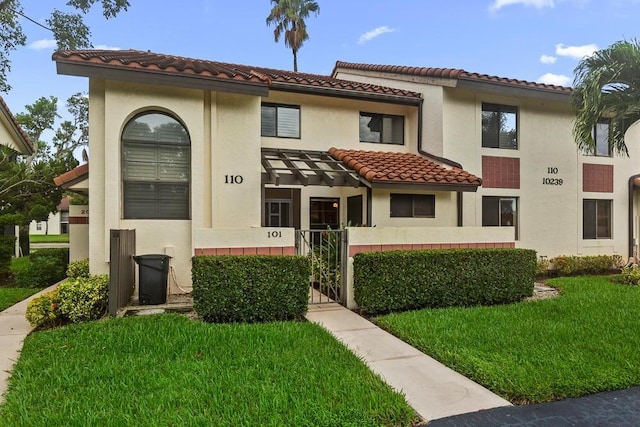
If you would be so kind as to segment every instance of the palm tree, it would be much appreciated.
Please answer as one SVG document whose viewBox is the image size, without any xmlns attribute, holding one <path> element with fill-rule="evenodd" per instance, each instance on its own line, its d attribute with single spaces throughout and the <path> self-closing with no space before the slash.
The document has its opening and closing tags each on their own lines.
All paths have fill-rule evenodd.
<svg viewBox="0 0 640 427">
<path fill-rule="evenodd" d="M 578 148 L 593 151 L 596 146 L 592 132 L 596 125 L 604 119 L 609 121 L 609 142 L 614 152 L 629 155 L 624 139 L 624 134 L 633 123 L 640 119 L 640 45 L 637 39 L 629 41 L 618 41 L 607 48 L 596 52 L 590 57 L 583 58 L 575 70 L 574 88 L 571 97 L 571 103 L 576 114 L 573 132 Z"/>
<path fill-rule="evenodd" d="M 306 28 L 305 20 L 312 12 L 316 17 L 319 13 L 319 6 L 316 1 L 306 0 L 270 0 L 273 6 L 266 20 L 267 25 L 275 24 L 274 35 L 275 42 L 278 42 L 283 31 L 285 46 L 292 48 L 293 56 L 294 71 L 298 72 L 297 61 L 297 53 L 304 41 L 309 38 Z"/>
</svg>

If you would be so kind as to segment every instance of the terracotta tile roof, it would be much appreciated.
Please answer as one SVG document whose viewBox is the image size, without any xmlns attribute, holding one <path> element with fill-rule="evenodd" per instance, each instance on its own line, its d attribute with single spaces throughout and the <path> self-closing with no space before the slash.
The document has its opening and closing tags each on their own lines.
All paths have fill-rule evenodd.
<svg viewBox="0 0 640 427">
<path fill-rule="evenodd" d="M 24 130 L 17 121 L 2 97 L 0 97 L 0 108 L 4 114 L 17 131 L 22 143 L 27 152 L 22 154 L 31 154 L 35 152 L 35 149 L 30 139 L 30 138 Z"/>
<path fill-rule="evenodd" d="M 421 183 L 443 185 L 479 186 L 483 183 L 480 178 L 468 172 L 458 168 L 446 168 L 416 154 L 410 153 L 352 150 L 340 149 L 333 147 L 329 149 L 329 154 L 336 159 L 341 161 L 349 168 L 353 170 L 368 181 L 374 183 L 406 183 L 417 184 Z"/>
<path fill-rule="evenodd" d="M 464 80 L 493 83 L 503 85 L 528 88 L 532 89 L 570 94 L 572 89 L 568 87 L 540 83 L 476 73 L 466 71 L 462 69 L 448 68 L 414 67 L 406 66 L 384 65 L 353 63 L 337 61 L 332 74 L 334 77 L 339 68 L 345 69 L 385 73 L 402 74 L 412 76 L 416 76 Z"/>
<path fill-rule="evenodd" d="M 58 186 L 62 186 L 73 181 L 81 180 L 87 178 L 89 173 L 89 165 L 90 164 L 86 163 L 66 172 L 59 176 L 54 178 L 54 183 Z"/>
<path fill-rule="evenodd" d="M 245 82 L 256 84 L 261 84 L 274 89 L 284 86 L 314 87 L 407 98 L 420 99 L 422 94 L 401 89 L 337 79 L 330 76 L 319 75 L 272 69 L 260 67 L 205 60 L 134 50 L 62 50 L 54 53 L 52 59 L 58 62 L 71 63 L 90 64 L 98 67 L 139 71 L 152 71 L 172 75 L 185 75 L 227 81 Z"/>
<path fill-rule="evenodd" d="M 62 212 L 67 211 L 69 211 L 69 208 L 71 197 L 67 196 L 62 198 L 60 203 L 56 208 L 57 210 Z"/>
</svg>

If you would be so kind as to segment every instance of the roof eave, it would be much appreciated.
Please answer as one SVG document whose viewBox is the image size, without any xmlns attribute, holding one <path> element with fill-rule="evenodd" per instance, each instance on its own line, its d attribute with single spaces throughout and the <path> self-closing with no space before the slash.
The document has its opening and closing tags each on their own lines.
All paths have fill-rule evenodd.
<svg viewBox="0 0 640 427">
<path fill-rule="evenodd" d="M 78 63 L 74 61 L 66 61 L 62 59 L 56 59 L 57 74 L 121 81 L 198 89 L 258 96 L 268 96 L 269 88 L 266 83 L 262 83 L 218 78 L 199 75 L 178 74 L 165 72 L 160 70 L 140 69 L 124 69 L 120 67 L 94 63 Z"/>
<path fill-rule="evenodd" d="M 31 142 L 25 137 L 23 132 L 18 126 L 18 125 L 13 118 L 12 114 L 4 104 L 3 102 L 0 102 L 0 109 L 3 115 L 4 115 L 14 137 L 14 141 L 18 147 L 17 148 L 20 153 L 26 155 L 31 155 L 35 153 L 35 149 Z"/>
<path fill-rule="evenodd" d="M 371 184 L 371 188 L 376 189 L 408 189 L 415 190 L 438 191 L 467 192 L 476 192 L 480 185 L 473 184 L 449 183 L 437 183 L 415 182 L 404 182 L 382 181 L 374 181 Z"/>
<path fill-rule="evenodd" d="M 541 99 L 550 101 L 567 102 L 570 95 L 569 91 L 565 92 L 555 89 L 548 89 L 537 87 L 530 87 L 499 82 L 487 81 L 483 81 L 471 78 L 459 77 L 456 87 L 497 94 L 511 96 L 516 96 Z"/>
<path fill-rule="evenodd" d="M 304 85 L 279 82 L 274 81 L 271 85 L 272 90 L 287 92 L 293 92 L 297 93 L 319 95 L 331 97 L 345 98 L 349 99 L 371 101 L 380 101 L 395 104 L 418 106 L 422 101 L 422 97 L 413 97 L 375 93 L 370 92 L 349 90 L 316 86 L 308 86 Z"/>
</svg>

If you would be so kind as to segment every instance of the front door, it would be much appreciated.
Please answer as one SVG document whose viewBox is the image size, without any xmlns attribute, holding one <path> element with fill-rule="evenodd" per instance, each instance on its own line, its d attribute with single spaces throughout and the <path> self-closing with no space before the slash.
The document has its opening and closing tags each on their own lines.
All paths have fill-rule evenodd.
<svg viewBox="0 0 640 427">
<path fill-rule="evenodd" d="M 310 230 L 324 230 L 328 228 L 336 230 L 340 228 L 340 214 L 339 206 L 340 200 L 337 198 L 310 198 Z"/>
</svg>

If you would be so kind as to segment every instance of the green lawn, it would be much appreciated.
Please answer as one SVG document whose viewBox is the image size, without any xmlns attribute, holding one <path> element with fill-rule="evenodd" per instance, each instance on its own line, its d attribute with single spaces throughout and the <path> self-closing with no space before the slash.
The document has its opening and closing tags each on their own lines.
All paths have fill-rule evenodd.
<svg viewBox="0 0 640 427">
<path fill-rule="evenodd" d="M 18 302 L 23 300 L 41 290 L 40 288 L 21 288 L 13 286 L 13 282 L 10 278 L 11 283 L 0 283 L 0 311 L 2 311 Z M 22 257 L 12 259 L 12 269 L 19 268 L 26 268 L 28 261 L 28 257 Z"/>
<path fill-rule="evenodd" d="M 514 403 L 543 402 L 640 385 L 640 288 L 611 283 L 610 277 L 584 277 L 550 279 L 549 284 L 562 289 L 562 295 L 556 299 L 527 302 L 502 306 L 424 310 L 385 316 L 377 319 L 378 324 L 448 366 L 480 383 Z"/>
<path fill-rule="evenodd" d="M 416 416 L 401 395 L 392 391 L 355 356 L 319 326 L 305 322 L 284 322 L 264 324 L 208 324 L 190 320 L 183 316 L 166 314 L 151 316 L 122 318 L 76 325 L 32 334 L 27 338 L 10 383 L 5 403 L 0 408 L 0 426 L 98 425 L 103 426 L 146 425 L 237 426 L 409 426 Z"/>
<path fill-rule="evenodd" d="M 2 311 L 38 292 L 41 289 L 35 288 L 28 288 L 6 287 L 0 287 L 0 311 Z"/>
<path fill-rule="evenodd" d="M 29 238 L 30 243 L 69 243 L 69 234 L 62 234 L 58 235 L 30 235 Z"/>
</svg>

